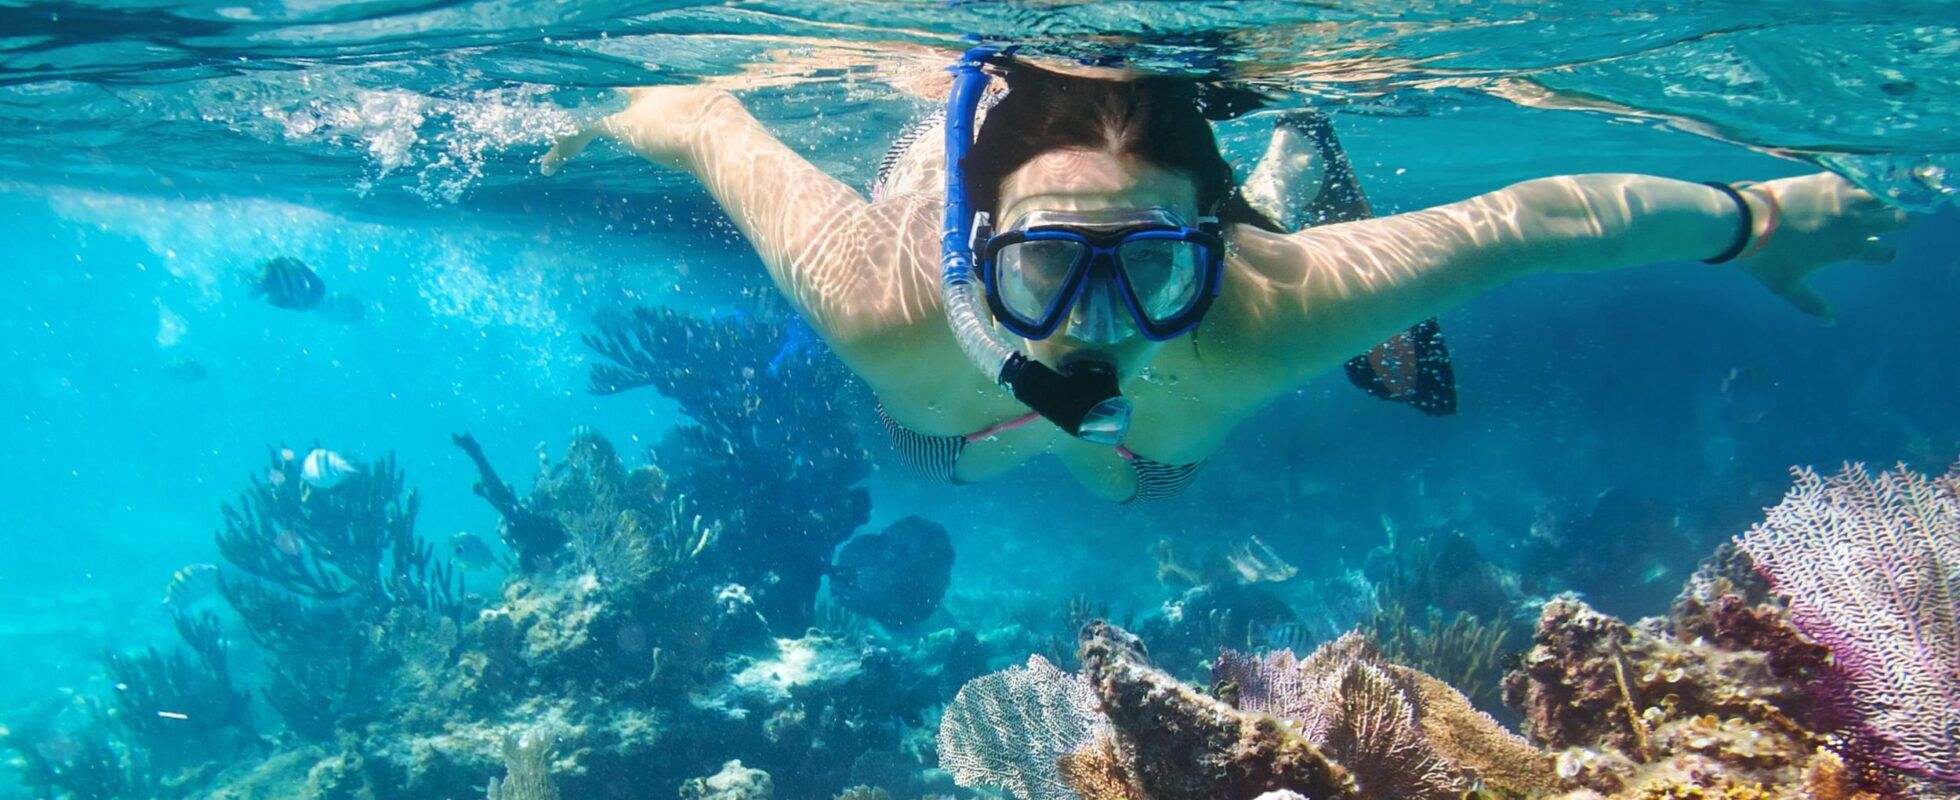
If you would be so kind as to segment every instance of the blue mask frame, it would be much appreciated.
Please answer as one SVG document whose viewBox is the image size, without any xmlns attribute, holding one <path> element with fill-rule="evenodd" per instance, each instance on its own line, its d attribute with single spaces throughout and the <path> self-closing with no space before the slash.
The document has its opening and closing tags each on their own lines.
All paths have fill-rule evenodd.
<svg viewBox="0 0 1960 800">
<path fill-rule="evenodd" d="M 1216 220 L 1203 220 L 1198 227 L 1162 224 L 1134 225 L 1114 230 L 1067 225 L 1045 225 L 993 234 L 983 215 L 975 224 L 975 240 L 985 243 L 975 249 L 990 311 L 1003 328 L 1030 340 L 1050 338 L 1066 321 L 1092 279 L 1114 280 L 1138 330 L 1150 341 L 1167 341 L 1189 332 L 1198 325 L 1221 290 L 1225 244 Z M 1168 318 L 1151 319 L 1121 262 L 1121 245 L 1142 240 L 1190 242 L 1203 248 L 1196 267 L 1198 290 L 1189 305 Z M 1040 318 L 1028 318 L 1011 311 L 1001 295 L 1001 270 L 998 254 L 1007 247 L 1031 241 L 1068 241 L 1082 245 L 1082 253 L 1075 261 Z"/>
</svg>

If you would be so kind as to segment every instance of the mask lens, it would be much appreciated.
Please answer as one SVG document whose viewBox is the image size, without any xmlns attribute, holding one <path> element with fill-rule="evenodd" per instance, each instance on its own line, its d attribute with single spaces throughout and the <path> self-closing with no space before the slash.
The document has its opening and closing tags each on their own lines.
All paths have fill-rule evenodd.
<svg viewBox="0 0 1960 800">
<path fill-rule="evenodd" d="M 1085 244 L 1068 240 L 1035 240 L 1016 243 L 1002 248 L 996 255 L 1000 298 L 1007 310 L 1023 322 L 1032 325 L 1039 324 L 1057 302 L 1074 266 L 1085 254 Z"/>
<path fill-rule="evenodd" d="M 1119 252 L 1119 260 L 1140 308 L 1153 323 L 1165 323 L 1190 310 L 1200 293 L 1200 265 L 1206 256 L 1205 248 L 1197 243 L 1164 239 L 1143 239 L 1122 243 Z"/>
</svg>

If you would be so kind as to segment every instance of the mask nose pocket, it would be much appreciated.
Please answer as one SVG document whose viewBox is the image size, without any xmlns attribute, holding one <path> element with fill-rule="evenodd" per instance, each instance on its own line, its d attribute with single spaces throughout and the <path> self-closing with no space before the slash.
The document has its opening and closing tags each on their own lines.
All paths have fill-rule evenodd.
<svg viewBox="0 0 1960 800">
<path fill-rule="evenodd" d="M 1092 268 L 1080 298 L 1071 311 L 1067 334 L 1082 341 L 1097 344 L 1112 344 L 1123 340 L 1134 332 L 1127 322 L 1127 311 L 1119 294 L 1115 278 L 1106 265 L 1098 264 Z"/>
</svg>

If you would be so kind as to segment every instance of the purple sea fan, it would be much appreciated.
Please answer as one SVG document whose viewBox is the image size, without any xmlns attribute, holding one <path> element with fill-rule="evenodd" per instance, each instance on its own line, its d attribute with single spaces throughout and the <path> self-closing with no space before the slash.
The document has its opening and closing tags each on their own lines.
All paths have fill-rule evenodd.
<svg viewBox="0 0 1960 800">
<path fill-rule="evenodd" d="M 1795 486 L 1763 521 L 1736 540 L 1778 592 L 1789 597 L 1791 623 L 1830 649 L 1834 661 L 1817 688 L 1828 708 L 1842 716 L 1856 753 L 1886 767 L 1942 782 L 1960 784 L 1960 463 L 1943 477 L 1928 479 L 1903 466 L 1872 476 L 1863 465 L 1846 465 L 1838 475 L 1824 479 L 1809 469 L 1794 468 Z"/>
</svg>

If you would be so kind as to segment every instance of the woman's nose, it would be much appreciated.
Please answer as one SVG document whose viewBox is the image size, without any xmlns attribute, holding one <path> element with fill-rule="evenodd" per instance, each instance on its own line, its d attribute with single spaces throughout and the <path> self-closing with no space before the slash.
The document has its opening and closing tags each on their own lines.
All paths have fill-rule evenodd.
<svg viewBox="0 0 1960 800">
<path fill-rule="evenodd" d="M 1067 333 L 1075 339 L 1092 344 L 1112 344 L 1123 340 L 1135 333 L 1112 277 L 1106 274 L 1096 274 L 1091 276 L 1079 300 L 1071 311 Z"/>
</svg>

